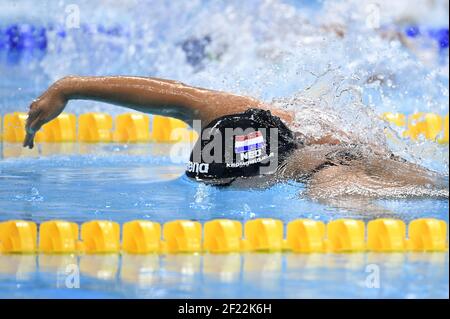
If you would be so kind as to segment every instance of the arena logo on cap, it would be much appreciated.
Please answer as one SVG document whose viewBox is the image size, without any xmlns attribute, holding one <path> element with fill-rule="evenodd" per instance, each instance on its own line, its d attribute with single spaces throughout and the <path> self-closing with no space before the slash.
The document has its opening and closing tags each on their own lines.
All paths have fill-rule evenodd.
<svg viewBox="0 0 450 319">
<path fill-rule="evenodd" d="M 187 171 L 192 173 L 201 174 L 205 174 L 209 172 L 209 164 L 205 163 L 192 162 L 190 161 L 187 166 Z"/>
</svg>

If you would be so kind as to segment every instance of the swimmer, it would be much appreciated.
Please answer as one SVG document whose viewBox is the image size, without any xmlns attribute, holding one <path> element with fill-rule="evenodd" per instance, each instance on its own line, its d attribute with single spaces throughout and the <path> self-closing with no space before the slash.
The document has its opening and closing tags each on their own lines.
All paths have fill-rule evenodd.
<svg viewBox="0 0 450 319">
<path fill-rule="evenodd" d="M 386 197 L 431 196 L 448 198 L 448 183 L 445 178 L 436 173 L 397 157 L 386 148 L 368 144 L 355 142 L 337 128 L 324 127 L 320 138 L 300 134 L 298 128 L 302 124 L 293 111 L 267 104 L 254 98 L 189 86 L 179 82 L 154 78 L 134 77 L 74 77 L 60 79 L 31 104 L 26 126 L 25 147 L 33 148 L 35 133 L 46 123 L 57 117 L 64 109 L 70 100 L 94 100 L 126 107 L 146 113 L 174 117 L 193 125 L 195 120 L 200 120 L 202 133 L 191 154 L 186 174 L 190 179 L 215 185 L 230 185 L 243 186 L 268 185 L 274 182 L 290 180 L 300 181 L 307 185 L 307 194 L 313 198 L 328 199 L 352 196 L 359 197 Z M 228 135 L 229 129 L 236 130 L 237 134 Z"/>
</svg>

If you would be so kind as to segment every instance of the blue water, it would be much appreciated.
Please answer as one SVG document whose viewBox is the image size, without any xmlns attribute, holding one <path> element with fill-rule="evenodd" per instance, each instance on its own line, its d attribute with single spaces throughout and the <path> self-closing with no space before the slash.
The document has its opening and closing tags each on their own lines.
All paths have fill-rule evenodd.
<svg viewBox="0 0 450 319">
<path fill-rule="evenodd" d="M 215 298 L 386 298 L 448 298 L 448 254 L 442 253 L 417 254 L 364 254 L 330 255 L 251 254 L 235 255 L 196 255 L 142 256 L 88 255 L 79 257 L 51 255 L 30 256 L 24 255 L 0 256 L 0 298 Z M 69 264 L 79 264 L 81 274 L 79 282 L 81 288 L 66 288 L 64 269 Z M 378 265 L 381 279 L 379 288 L 368 288 L 366 281 L 372 265 Z"/>
<path fill-rule="evenodd" d="M 53 219 L 64 219 L 80 223 L 94 219 L 105 219 L 123 222 L 135 219 L 146 219 L 161 222 L 177 219 L 189 219 L 205 221 L 215 218 L 230 218 L 243 221 L 259 217 L 276 217 L 286 222 L 299 218 L 311 218 L 325 221 L 342 217 L 370 220 L 377 217 L 394 217 L 407 221 L 422 217 L 435 217 L 448 221 L 448 201 L 427 199 L 415 200 L 381 200 L 374 203 L 362 203 L 357 210 L 345 210 L 345 202 L 334 208 L 300 196 L 304 185 L 293 183 L 280 184 L 264 190 L 243 190 L 216 188 L 192 182 L 182 176 L 184 165 L 173 163 L 166 155 L 169 145 L 79 145 L 75 144 L 41 145 L 37 151 L 23 151 L 19 145 L 3 144 L 3 154 L 8 156 L 0 160 L 0 221 L 14 219 L 32 220 L 38 223 Z M 417 298 L 448 298 L 448 253 L 408 254 L 372 254 L 317 255 L 275 254 L 214 255 L 138 256 L 35 256 L 24 255 L 0 256 L 0 297 L 53 298 L 196 298 L 271 298 Z M 65 285 L 65 268 L 73 263 L 80 266 L 80 289 L 68 289 Z M 366 281 L 371 264 L 380 268 L 380 288 L 367 288 Z"/>
<path fill-rule="evenodd" d="M 151 219 L 158 222 L 187 218 L 204 221 L 214 218 L 231 218 L 243 221 L 258 217 L 275 217 L 287 221 L 299 218 L 311 218 L 326 221 L 344 216 L 367 221 L 379 217 L 395 217 L 408 221 L 422 217 L 437 217 L 448 221 L 448 200 L 418 199 L 381 200 L 358 203 L 341 201 L 333 207 L 311 200 L 301 194 L 305 189 L 304 185 L 296 182 L 283 183 L 264 189 L 254 189 L 218 188 L 191 181 L 184 176 L 184 163 L 173 162 L 167 155 L 172 145 L 142 144 L 129 145 L 55 144 L 42 144 L 35 150 L 25 150 L 18 144 L 3 143 L 3 154 L 9 156 L 0 161 L 1 183 L 0 220 L 18 218 L 41 222 L 46 220 L 63 218 L 80 222 L 92 219 L 110 219 L 122 222 L 140 218 Z M 18 152 L 22 152 L 21 157 L 16 157 Z"/>
<path fill-rule="evenodd" d="M 448 113 L 448 50 L 445 46 L 445 29 L 448 37 L 448 14 L 438 7 L 409 12 L 418 28 L 400 23 L 401 13 L 385 10 L 380 21 L 382 27 L 404 33 L 412 40 L 412 47 L 406 48 L 399 43 L 380 40 L 379 33 L 366 27 L 365 7 L 354 1 L 244 1 L 143 1 L 136 7 L 119 2 L 104 8 L 91 1 L 43 1 L 37 9 L 32 1 L 5 0 L 0 5 L 0 115 L 15 111 L 25 111 L 31 101 L 56 79 L 67 74 L 100 75 L 128 74 L 178 79 L 190 84 L 255 96 L 267 100 L 292 97 L 312 86 L 317 94 L 307 98 L 316 102 L 316 108 L 333 109 L 343 115 L 349 129 L 375 140 L 378 123 L 373 115 L 386 111 Z M 356 203 L 344 200 L 328 203 L 313 201 L 303 195 L 304 184 L 289 182 L 262 189 L 215 188 L 190 181 L 182 175 L 189 150 L 182 152 L 178 161 L 168 156 L 172 146 L 161 144 L 40 144 L 33 150 L 25 150 L 18 144 L 0 143 L 0 220 L 23 219 L 39 223 L 51 219 L 64 219 L 80 223 L 94 219 L 110 219 L 121 223 L 135 219 L 147 219 L 163 223 L 175 219 L 209 220 L 223 217 L 244 221 L 259 217 L 275 217 L 287 222 L 297 218 L 309 218 L 326 221 L 347 216 L 366 221 L 380 217 L 399 218 L 407 222 L 420 217 L 434 217 L 448 221 L 449 201 L 429 198 L 376 200 Z M 272 254 L 145 256 L 92 256 L 0 255 L 0 298 L 165 298 L 169 297 L 282 298 L 449 298 L 448 253 L 416 254 L 367 254 L 320 255 Z M 448 175 L 448 147 L 426 142 L 397 141 L 392 147 L 396 153 Z M 115 115 L 124 109 L 103 104 L 77 101 L 69 105 L 67 111 L 78 114 L 88 111 L 106 111 Z M 80 28 L 71 29 L 64 25 L 65 5 L 76 3 L 80 10 Z M 71 265 L 77 265 L 80 273 L 79 289 L 68 289 L 65 281 Z M 346 38 L 340 39 L 322 28 L 340 22 L 346 29 Z M 366 281 L 374 265 L 379 271 L 379 288 L 368 288 Z M 366 78 L 381 73 L 383 81 L 367 82 Z M 347 94 L 337 94 L 336 87 L 343 88 Z"/>
</svg>

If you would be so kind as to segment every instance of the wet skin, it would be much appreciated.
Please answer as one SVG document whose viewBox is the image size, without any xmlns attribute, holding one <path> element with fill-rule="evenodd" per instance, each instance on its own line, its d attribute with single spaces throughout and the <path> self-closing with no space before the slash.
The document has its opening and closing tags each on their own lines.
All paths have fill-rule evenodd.
<svg viewBox="0 0 450 319">
<path fill-rule="evenodd" d="M 146 113 L 174 117 L 191 124 L 193 120 L 201 120 L 203 127 L 214 119 L 227 115 L 240 113 L 250 108 L 257 108 L 270 110 L 272 114 L 281 118 L 287 126 L 293 128 L 294 112 L 273 107 L 254 98 L 189 86 L 176 81 L 153 78 L 117 76 L 118 77 L 67 77 L 58 81 L 31 104 L 26 125 L 27 134 L 24 143 L 24 147 L 34 147 L 34 134 L 46 123 L 57 117 L 64 109 L 70 100 L 94 100 L 122 106 Z M 320 140 L 305 136 L 301 137 L 304 146 L 293 153 L 279 169 L 278 178 L 282 180 L 291 179 L 303 181 L 309 186 L 308 193 L 311 197 L 322 198 L 331 198 L 350 195 L 370 197 L 410 196 L 436 196 L 448 198 L 448 186 L 441 181 L 442 177 L 437 174 L 419 166 L 397 158 L 375 146 L 348 145 L 333 137 L 333 132 L 326 132 Z"/>
</svg>

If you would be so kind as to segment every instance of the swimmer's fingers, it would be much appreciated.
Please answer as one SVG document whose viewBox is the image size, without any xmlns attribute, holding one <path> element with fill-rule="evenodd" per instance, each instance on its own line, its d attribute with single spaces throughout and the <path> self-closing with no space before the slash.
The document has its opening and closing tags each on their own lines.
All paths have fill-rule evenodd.
<svg viewBox="0 0 450 319">
<path fill-rule="evenodd" d="M 34 138 L 35 134 L 32 134 L 27 132 L 23 145 L 23 147 L 27 147 L 31 149 L 34 147 Z"/>
<path fill-rule="evenodd" d="M 57 117 L 61 113 L 61 109 L 57 111 L 52 114 L 48 115 L 48 112 L 39 108 L 31 109 L 28 116 L 25 127 L 26 133 L 26 137 L 22 146 L 26 147 L 33 148 L 34 144 L 34 139 L 35 135 L 41 128 L 45 124 Z"/>
<path fill-rule="evenodd" d="M 45 124 L 58 116 L 64 110 L 67 101 L 61 89 L 61 86 L 55 84 L 45 92 L 37 99 L 31 103 L 25 128 L 27 134 L 23 145 L 26 147 L 32 148 L 34 143 L 34 137 L 37 131 Z"/>
<path fill-rule="evenodd" d="M 30 149 L 34 147 L 34 138 L 36 133 L 41 127 L 45 122 L 44 118 L 43 113 L 39 108 L 32 104 L 29 111 L 28 116 L 25 127 L 26 132 L 26 136 L 23 145 L 25 147 L 29 147 Z"/>
</svg>

